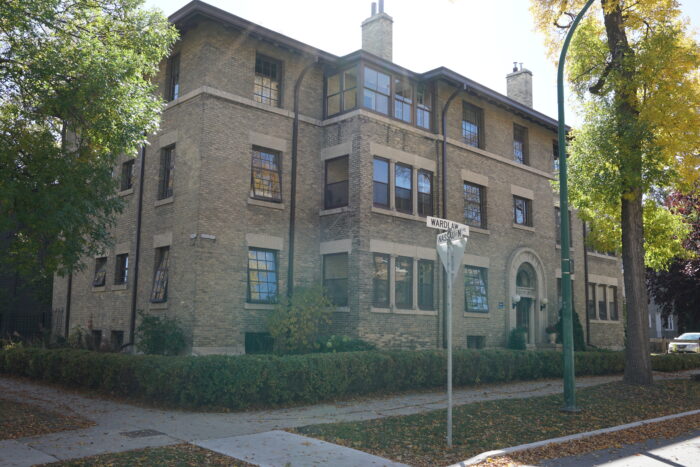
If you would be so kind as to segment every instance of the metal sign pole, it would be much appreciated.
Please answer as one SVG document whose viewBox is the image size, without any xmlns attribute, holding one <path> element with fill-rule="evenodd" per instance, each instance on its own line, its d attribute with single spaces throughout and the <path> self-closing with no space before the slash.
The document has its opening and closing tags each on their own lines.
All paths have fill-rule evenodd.
<svg viewBox="0 0 700 467">
<path fill-rule="evenodd" d="M 453 268 L 452 261 L 452 241 L 448 239 L 447 246 L 447 267 L 449 274 L 447 284 L 446 317 L 447 323 L 447 384 L 448 398 L 447 421 L 447 443 L 448 447 L 452 447 L 452 358 L 452 293 L 453 279 L 452 272 Z"/>
</svg>

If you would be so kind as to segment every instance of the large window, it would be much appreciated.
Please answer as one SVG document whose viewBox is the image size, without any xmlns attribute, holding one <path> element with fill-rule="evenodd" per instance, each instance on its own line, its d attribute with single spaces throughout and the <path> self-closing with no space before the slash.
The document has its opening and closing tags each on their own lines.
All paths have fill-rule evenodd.
<svg viewBox="0 0 700 467">
<path fill-rule="evenodd" d="M 418 214 L 421 216 L 433 216 L 433 201 L 432 184 L 433 176 L 432 172 L 420 169 L 422 170 L 418 170 L 417 178 L 418 190 Z"/>
<path fill-rule="evenodd" d="M 395 280 L 395 299 L 397 308 L 406 309 L 412 308 L 413 304 L 413 259 L 411 258 L 398 256 L 395 260 L 394 276 Z"/>
<path fill-rule="evenodd" d="M 389 99 L 391 91 L 391 79 L 389 75 L 380 72 L 367 67 L 364 68 L 364 84 L 363 105 L 367 108 L 385 114 L 389 114 Z"/>
<path fill-rule="evenodd" d="M 432 96 L 428 88 L 425 84 L 419 84 L 416 89 L 416 124 L 420 127 L 427 129 L 431 129 Z"/>
<path fill-rule="evenodd" d="M 172 55 L 168 61 L 166 77 L 166 82 L 165 97 L 168 102 L 176 99 L 180 96 L 180 85 L 179 81 L 180 75 L 180 54 Z"/>
<path fill-rule="evenodd" d="M 412 92 L 413 88 L 408 80 L 404 78 L 395 78 L 394 83 L 394 117 L 405 122 L 410 123 L 412 120 L 412 103 L 413 105 Z"/>
<path fill-rule="evenodd" d="M 434 310 L 434 261 L 428 260 L 418 260 L 418 305 L 421 310 Z"/>
<path fill-rule="evenodd" d="M 604 320 L 608 320 L 607 303 L 607 286 L 602 284 L 598 286 L 597 301 L 598 299 L 598 311 L 599 319 Z"/>
<path fill-rule="evenodd" d="M 348 253 L 339 253 L 337 254 L 323 255 L 323 282 L 326 293 L 328 297 L 335 306 L 348 306 Z"/>
<path fill-rule="evenodd" d="M 253 303 L 276 303 L 278 295 L 278 274 L 277 251 L 257 248 L 249 248 L 248 257 L 248 302 Z"/>
<path fill-rule="evenodd" d="M 93 287 L 101 287 L 105 285 L 106 281 L 106 271 L 107 257 L 102 257 L 100 258 L 96 258 L 95 263 L 95 270 L 92 283 Z"/>
<path fill-rule="evenodd" d="M 527 128 L 514 124 L 513 131 L 513 148 L 514 160 L 519 163 L 524 164 L 529 164 L 528 158 L 527 135 Z"/>
<path fill-rule="evenodd" d="M 475 184 L 464 182 L 464 212 L 465 224 L 481 228 L 487 228 L 486 217 L 485 188 Z"/>
<path fill-rule="evenodd" d="M 389 307 L 390 300 L 389 291 L 389 275 L 390 255 L 375 253 L 373 256 L 373 305 L 379 307 Z"/>
<path fill-rule="evenodd" d="M 175 157 L 176 153 L 175 149 L 175 145 L 164 148 L 161 153 L 160 175 L 158 193 L 158 199 L 165 199 L 173 196 L 174 169 Z"/>
<path fill-rule="evenodd" d="M 325 190 L 324 205 L 325 209 L 329 209 L 341 207 L 348 205 L 348 155 L 325 161 Z"/>
<path fill-rule="evenodd" d="M 412 183 L 413 171 L 411 166 L 396 163 L 395 166 L 395 207 L 397 211 L 407 213 L 412 213 Z"/>
<path fill-rule="evenodd" d="M 280 156 L 278 152 L 267 149 L 257 147 L 253 147 L 252 154 L 251 185 L 251 195 L 253 198 L 270 201 L 281 202 L 282 198 L 281 193 L 281 179 Z"/>
<path fill-rule="evenodd" d="M 153 285 L 150 300 L 152 302 L 167 302 L 168 279 L 169 247 L 165 247 L 157 248 L 155 258 L 155 271 Z"/>
<path fill-rule="evenodd" d="M 590 319 L 597 319 L 596 292 L 596 285 L 588 282 L 587 287 L 587 314 Z"/>
<path fill-rule="evenodd" d="M 478 267 L 469 266 L 465 266 L 464 271 L 465 312 L 471 312 L 484 313 L 488 312 L 487 273 L 487 269 Z"/>
<path fill-rule="evenodd" d="M 327 88 L 326 92 L 327 100 L 327 117 L 355 108 L 357 101 L 357 82 L 356 71 L 354 68 L 349 70 L 329 76 L 327 80 Z"/>
<path fill-rule="evenodd" d="M 617 299 L 617 287 L 605 284 L 587 283 L 588 292 L 587 303 L 587 311 L 589 319 L 598 320 L 619 320 L 619 315 Z"/>
<path fill-rule="evenodd" d="M 465 143 L 472 146 L 480 148 L 484 148 L 483 125 L 483 110 L 480 108 L 469 103 L 463 102 L 462 136 Z"/>
<path fill-rule="evenodd" d="M 120 254 L 116 256 L 115 275 L 115 285 L 124 284 L 128 283 L 128 254 Z"/>
<path fill-rule="evenodd" d="M 130 189 L 133 187 L 133 179 L 134 159 L 130 159 L 122 164 L 120 187 L 122 191 Z"/>
<path fill-rule="evenodd" d="M 617 301 L 617 287 L 611 285 L 608 289 L 608 304 L 609 308 L 608 309 L 611 320 L 619 320 Z M 669 323 L 673 324 L 671 317 L 667 317 Z"/>
<path fill-rule="evenodd" d="M 281 66 L 279 62 L 261 55 L 256 55 L 254 86 L 254 100 L 257 102 L 274 106 L 280 106 L 280 86 Z"/>
<path fill-rule="evenodd" d="M 513 197 L 514 203 L 514 223 L 518 225 L 528 226 L 532 226 L 532 201 L 528 199 L 516 196 Z"/>
<path fill-rule="evenodd" d="M 381 158 L 374 158 L 373 163 L 373 202 L 375 206 L 389 208 L 389 161 Z"/>
</svg>

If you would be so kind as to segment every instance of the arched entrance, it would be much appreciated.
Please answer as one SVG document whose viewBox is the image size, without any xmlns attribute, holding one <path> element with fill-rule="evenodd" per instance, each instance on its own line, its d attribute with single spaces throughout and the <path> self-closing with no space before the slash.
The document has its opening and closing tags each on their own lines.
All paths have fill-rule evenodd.
<svg viewBox="0 0 700 467">
<path fill-rule="evenodd" d="M 526 329 L 527 343 L 532 346 L 544 341 L 544 328 L 546 324 L 546 284 L 543 264 L 538 255 L 532 250 L 528 248 L 520 248 L 512 253 L 509 263 L 507 283 L 508 303 L 512 306 L 509 314 L 508 331 L 518 327 Z"/>
</svg>

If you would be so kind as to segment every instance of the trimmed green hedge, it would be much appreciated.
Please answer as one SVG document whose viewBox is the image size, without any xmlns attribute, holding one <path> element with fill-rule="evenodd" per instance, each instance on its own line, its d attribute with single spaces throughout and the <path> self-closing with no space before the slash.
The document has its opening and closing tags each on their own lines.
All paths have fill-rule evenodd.
<svg viewBox="0 0 700 467">
<path fill-rule="evenodd" d="M 315 402 L 358 395 L 444 387 L 446 378 L 446 360 L 444 351 L 377 351 L 283 356 L 265 355 L 187 357 L 169 357 L 102 353 L 69 349 L 48 350 L 35 348 L 14 348 L 0 352 L 0 373 L 23 376 L 59 384 L 182 407 L 223 407 L 238 409 L 254 406 L 269 406 Z M 554 351 L 458 350 L 454 352 L 454 382 L 455 386 L 554 377 L 562 375 L 562 354 Z M 577 352 L 575 364 L 577 375 L 596 375 L 620 373 L 624 368 L 624 355 L 620 352 Z M 667 371 L 700 367 L 700 356 L 670 356 L 654 357 L 654 368 Z"/>
</svg>

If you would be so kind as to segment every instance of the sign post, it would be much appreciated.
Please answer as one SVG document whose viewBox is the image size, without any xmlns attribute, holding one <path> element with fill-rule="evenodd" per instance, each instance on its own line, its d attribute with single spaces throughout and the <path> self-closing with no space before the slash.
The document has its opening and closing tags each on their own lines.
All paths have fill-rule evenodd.
<svg viewBox="0 0 700 467">
<path fill-rule="evenodd" d="M 453 283 L 457 276 L 460 269 L 469 233 L 468 226 L 444 219 L 428 217 L 427 222 L 428 227 L 444 230 L 446 231 L 437 235 L 436 248 L 446 272 L 447 280 L 447 295 L 445 309 L 447 344 L 447 387 L 448 397 L 447 420 L 447 446 L 452 448 L 452 381 L 453 377 L 452 358 L 452 295 Z"/>
</svg>

